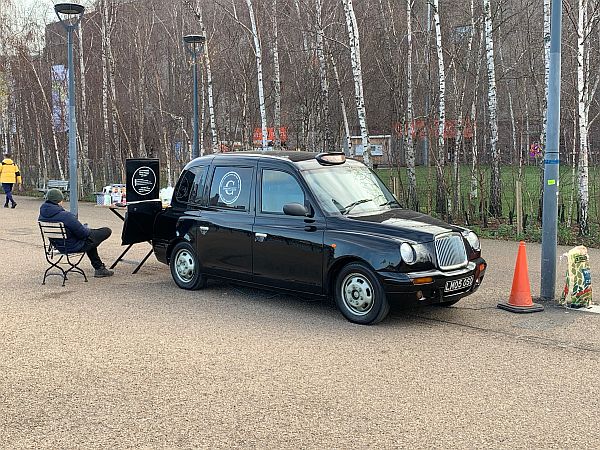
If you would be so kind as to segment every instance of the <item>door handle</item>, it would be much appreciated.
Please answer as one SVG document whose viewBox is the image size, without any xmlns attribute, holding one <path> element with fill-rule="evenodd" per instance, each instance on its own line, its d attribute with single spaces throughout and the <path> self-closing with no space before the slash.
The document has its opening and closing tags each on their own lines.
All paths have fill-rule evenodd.
<svg viewBox="0 0 600 450">
<path fill-rule="evenodd" d="M 255 233 L 255 241 L 259 242 L 263 242 L 267 237 L 267 234 L 265 233 Z"/>
<path fill-rule="evenodd" d="M 200 231 L 202 235 L 204 235 L 209 231 L 209 227 L 204 226 L 200 226 L 199 228 L 199 232 Z"/>
</svg>

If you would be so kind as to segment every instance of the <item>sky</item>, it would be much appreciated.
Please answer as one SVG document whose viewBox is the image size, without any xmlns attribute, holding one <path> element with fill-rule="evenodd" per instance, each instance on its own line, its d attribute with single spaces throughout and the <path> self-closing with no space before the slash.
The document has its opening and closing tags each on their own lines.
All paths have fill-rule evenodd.
<svg viewBox="0 0 600 450">
<path fill-rule="evenodd" d="M 50 22 L 56 19 L 53 9 L 54 4 L 63 2 L 58 0 L 12 0 L 13 4 L 21 11 L 28 13 L 32 12 L 37 16 L 42 16 L 46 18 L 46 22 Z M 81 4 L 86 7 L 90 7 L 93 2 L 92 0 L 80 0 L 75 2 Z M 64 2 L 70 2 L 66 0 Z"/>
</svg>

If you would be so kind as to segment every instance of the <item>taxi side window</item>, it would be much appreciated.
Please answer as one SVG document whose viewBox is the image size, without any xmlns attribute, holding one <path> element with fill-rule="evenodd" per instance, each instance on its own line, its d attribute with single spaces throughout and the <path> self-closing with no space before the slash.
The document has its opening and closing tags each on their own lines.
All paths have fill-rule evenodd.
<svg viewBox="0 0 600 450">
<path fill-rule="evenodd" d="M 207 168 L 206 166 L 196 166 L 183 171 L 179 179 L 179 181 L 175 189 L 174 200 L 178 203 L 187 204 L 191 202 L 200 202 L 203 191 L 204 183 L 206 178 Z"/>
<path fill-rule="evenodd" d="M 217 166 L 214 171 L 209 197 L 209 206 L 231 209 L 242 211 L 248 211 L 250 207 L 250 198 L 252 183 L 253 169 L 248 167 L 221 166 Z"/>
<path fill-rule="evenodd" d="M 294 177 L 289 173 L 277 170 L 264 169 L 262 173 L 261 196 L 261 213 L 283 214 L 283 205 L 290 203 L 294 203 L 305 204 L 305 196 L 302 188 Z"/>
</svg>

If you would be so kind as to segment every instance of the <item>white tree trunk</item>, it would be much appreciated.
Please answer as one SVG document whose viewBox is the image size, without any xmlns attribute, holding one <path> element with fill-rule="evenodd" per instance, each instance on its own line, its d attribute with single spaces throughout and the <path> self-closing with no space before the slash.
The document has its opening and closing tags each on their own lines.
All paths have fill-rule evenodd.
<svg viewBox="0 0 600 450">
<path fill-rule="evenodd" d="M 498 138 L 497 109 L 496 79 L 495 75 L 494 48 L 492 32 L 492 24 L 490 0 L 484 0 L 484 7 L 485 25 L 484 27 L 485 37 L 488 83 L 488 102 L 489 116 L 490 138 L 490 147 L 492 160 L 492 164 L 490 202 L 490 213 L 495 217 L 499 217 L 502 215 L 501 192 L 500 167 L 500 162 L 499 153 L 497 145 Z"/>
<path fill-rule="evenodd" d="M 433 0 L 433 7 L 434 23 L 436 35 L 436 45 L 438 64 L 438 81 L 439 106 L 438 113 L 438 145 L 436 163 L 436 180 L 437 184 L 436 195 L 436 211 L 443 214 L 447 209 L 447 196 L 444 177 L 445 153 L 445 141 L 444 137 L 445 127 L 445 94 L 446 84 L 441 29 L 439 10 L 439 0 Z"/>
<path fill-rule="evenodd" d="M 268 147 L 267 123 L 263 79 L 262 53 L 258 30 L 253 7 L 251 0 L 246 0 L 247 5 L 250 17 L 252 34 L 254 43 L 257 71 L 257 78 L 259 101 L 259 106 L 261 118 L 262 141 L 262 149 L 267 151 Z"/>
<path fill-rule="evenodd" d="M 511 123 L 512 151 L 514 158 L 513 160 L 516 165 L 519 161 L 518 153 L 517 134 L 517 128 L 514 110 L 512 91 L 513 86 L 512 86 L 510 78 L 506 77 L 506 85 L 508 101 L 509 111 L 509 115 Z M 503 56 L 502 45 L 499 48 L 499 53 L 500 63 L 503 70 L 508 71 L 508 69 L 505 65 Z M 519 92 L 517 86 L 515 86 L 515 92 Z"/>
<path fill-rule="evenodd" d="M 412 35 L 412 4 L 413 0 L 406 0 L 407 30 L 407 98 L 406 119 L 408 124 L 406 138 L 406 160 L 408 184 L 408 207 L 414 210 L 419 210 L 417 191 L 415 167 L 415 154 L 413 138 L 413 124 L 414 120 L 413 113 L 413 90 L 412 67 L 412 54 L 413 50 Z"/>
<path fill-rule="evenodd" d="M 112 170 L 113 165 L 111 155 L 112 155 L 111 144 L 109 116 L 108 110 L 109 88 L 108 72 L 109 74 L 108 61 L 108 6 L 106 0 L 102 0 L 101 6 L 102 8 L 101 12 L 102 16 L 101 25 L 101 54 L 102 76 L 102 109 L 103 131 L 103 185 L 113 179 Z"/>
<path fill-rule="evenodd" d="M 322 0 L 316 0 L 315 6 L 316 20 L 316 36 L 317 54 L 319 62 L 319 66 L 321 93 L 321 100 L 320 98 L 323 119 L 322 120 L 322 134 L 323 150 L 327 152 L 332 151 L 333 143 L 332 141 L 330 119 L 329 104 L 329 85 L 327 75 L 327 71 L 324 44 L 324 32 L 322 24 Z"/>
<path fill-rule="evenodd" d="M 471 18 L 471 30 L 469 36 L 467 51 L 465 74 L 462 87 L 460 94 L 459 106 L 457 118 L 457 133 L 455 142 L 454 157 L 454 165 L 453 169 L 454 173 L 454 207 L 456 212 L 460 211 L 461 184 L 460 173 L 460 150 L 463 146 L 464 138 L 464 122 L 463 117 L 464 113 L 465 99 L 471 64 L 474 38 L 476 26 L 475 19 L 474 0 L 471 0 L 470 4 Z M 455 84 L 458 82 L 457 76 Z"/>
<path fill-rule="evenodd" d="M 215 112 L 213 88 L 213 80 L 209 48 L 207 39 L 205 44 L 204 55 L 205 70 L 206 74 L 207 92 L 209 113 L 209 117 L 211 133 L 211 141 L 213 153 L 219 152 L 218 135 Z"/>
<path fill-rule="evenodd" d="M 133 157 L 133 151 L 129 137 L 120 117 L 117 100 L 116 87 L 116 66 L 112 50 L 111 38 L 109 33 L 107 42 L 108 46 L 108 76 L 110 91 L 112 128 L 112 132 L 114 141 L 115 153 L 119 157 L 121 167 L 124 168 L 124 162 L 122 157 L 122 150 L 121 141 L 119 133 L 119 124 L 123 135 L 127 145 L 129 157 Z"/>
<path fill-rule="evenodd" d="M 281 82 L 279 56 L 278 41 L 278 18 L 277 0 L 272 0 L 272 13 L 273 35 L 273 54 L 274 76 L 273 83 L 275 100 L 274 111 L 274 139 L 273 146 L 275 150 L 281 150 L 281 138 L 280 134 L 281 122 Z"/>
<path fill-rule="evenodd" d="M 210 55 L 210 41 L 207 39 L 204 44 L 203 52 L 203 56 L 206 75 L 206 81 L 209 116 L 211 135 L 211 142 L 212 152 L 215 153 L 219 152 L 218 137 L 215 114 L 213 88 L 213 80 Z M 192 6 L 190 1 L 186 1 L 185 3 L 195 16 L 199 22 L 202 33 L 206 33 L 201 6 L 201 0 L 196 0 L 195 8 Z"/>
<path fill-rule="evenodd" d="M 589 69 L 589 44 L 586 40 L 589 30 L 587 23 L 588 0 L 579 0 L 578 22 L 577 33 L 577 76 L 578 102 L 579 136 L 579 155 L 578 170 L 579 204 L 579 222 L 580 234 L 585 235 L 589 234 L 588 214 L 589 202 L 588 156 L 589 150 L 588 133 L 589 135 L 589 80 L 590 76 Z"/>
<path fill-rule="evenodd" d="M 38 158 L 40 166 L 40 177 L 44 182 L 43 186 L 46 187 L 46 181 L 48 177 L 48 156 L 46 147 L 42 138 L 42 134 L 40 122 L 40 116 L 38 113 L 33 91 L 32 90 L 31 94 L 31 103 L 33 111 L 33 116 L 35 117 L 36 127 L 39 145 L 39 156 Z M 31 118 L 28 122 L 30 123 Z"/>
<path fill-rule="evenodd" d="M 370 144 L 366 116 L 366 111 L 364 99 L 362 74 L 360 48 L 360 42 L 358 28 L 355 14 L 353 8 L 352 0 L 342 0 L 343 2 L 349 39 L 349 43 L 355 91 L 355 99 L 359 124 L 361 132 L 361 141 L 363 149 L 363 161 L 368 167 L 372 167 Z"/>
<path fill-rule="evenodd" d="M 51 129 L 53 141 L 54 151 L 59 171 L 60 178 L 65 180 L 65 177 L 59 152 L 58 146 L 58 142 L 55 127 L 53 121 L 53 114 L 52 107 L 50 104 L 46 95 L 41 95 L 44 101 L 48 115 L 51 125 Z M 39 76 L 39 73 L 35 66 L 33 62 L 27 58 L 27 60 L 31 66 L 33 72 L 37 82 L 40 92 L 44 93 L 43 85 Z"/>
<path fill-rule="evenodd" d="M 482 56 L 484 45 L 484 34 L 482 30 L 480 34 L 480 41 L 478 45 L 478 51 L 477 62 L 475 72 L 474 94 L 471 106 L 470 120 L 473 128 L 472 149 L 471 185 L 471 188 L 469 196 L 471 207 L 474 207 L 474 200 L 478 198 L 478 181 L 477 170 L 478 166 L 477 127 L 477 112 L 476 108 L 479 89 L 482 60 Z"/>
<path fill-rule="evenodd" d="M 88 125 L 87 99 L 86 76 L 86 69 L 84 56 L 83 35 L 83 28 L 81 25 L 78 29 L 79 51 L 79 58 L 80 74 L 79 79 L 81 99 L 80 105 L 81 111 L 81 123 L 82 129 L 81 133 L 78 133 L 82 140 L 81 149 L 81 158 L 83 162 L 83 179 L 84 183 L 81 183 L 80 186 L 83 190 L 87 189 L 91 192 L 94 186 L 94 174 L 91 169 L 89 157 L 89 140 Z"/>
<path fill-rule="evenodd" d="M 166 167 L 167 177 L 167 182 L 169 187 L 173 186 L 172 170 L 171 165 L 171 153 L 169 150 L 169 140 L 167 134 L 167 128 L 164 124 L 164 122 L 162 119 L 163 103 L 163 90 L 161 84 L 161 78 L 158 69 L 155 73 L 155 80 L 157 92 L 157 96 L 159 109 L 159 116 L 161 120 L 159 120 L 160 126 L 160 131 Z"/>
<path fill-rule="evenodd" d="M 340 98 L 340 108 L 341 110 L 345 136 L 345 146 L 348 150 L 348 151 L 351 156 L 351 143 L 349 125 L 345 101 L 337 67 L 335 60 L 331 54 L 329 54 L 332 68 L 337 89 L 339 100 Z"/>
<path fill-rule="evenodd" d="M 309 48 L 308 39 L 305 31 L 301 26 L 300 31 L 302 35 L 303 48 L 305 55 L 309 53 Z M 302 17 L 300 1 L 298 0 L 294 0 L 294 5 L 296 12 L 298 20 L 298 23 L 303 23 L 303 19 Z"/>
</svg>

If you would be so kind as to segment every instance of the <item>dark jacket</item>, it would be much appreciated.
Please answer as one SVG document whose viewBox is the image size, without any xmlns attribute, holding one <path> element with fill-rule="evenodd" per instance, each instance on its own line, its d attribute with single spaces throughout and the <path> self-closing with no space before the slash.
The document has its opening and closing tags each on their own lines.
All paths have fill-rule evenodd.
<svg viewBox="0 0 600 450">
<path fill-rule="evenodd" d="M 80 223 L 76 217 L 71 213 L 67 211 L 62 207 L 52 202 L 47 201 L 40 206 L 39 221 L 56 223 L 57 222 L 62 222 L 66 228 L 67 236 L 65 245 L 61 242 L 54 241 L 53 243 L 59 252 L 68 253 L 75 253 L 81 251 L 85 244 L 86 238 L 90 235 L 90 231 L 87 227 Z"/>
</svg>

